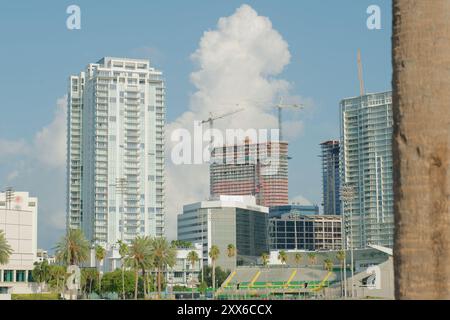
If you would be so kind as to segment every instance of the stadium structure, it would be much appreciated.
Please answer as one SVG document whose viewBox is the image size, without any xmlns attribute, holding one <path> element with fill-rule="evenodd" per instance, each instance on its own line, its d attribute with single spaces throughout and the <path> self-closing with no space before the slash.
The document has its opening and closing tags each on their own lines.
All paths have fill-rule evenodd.
<svg viewBox="0 0 450 320">
<path fill-rule="evenodd" d="M 372 245 L 369 249 L 353 250 L 354 269 L 352 273 L 351 262 L 351 251 L 346 251 L 346 268 L 337 257 L 338 251 L 330 251 L 314 252 L 314 260 L 311 259 L 310 252 L 286 251 L 287 261 L 282 264 L 278 258 L 279 252 L 275 251 L 271 252 L 269 261 L 267 265 L 239 267 L 232 271 L 215 294 L 218 299 L 341 299 L 345 298 L 354 299 L 394 299 L 392 249 Z M 332 260 L 333 266 L 325 267 L 325 261 Z M 294 258 L 298 252 L 303 258 L 299 261 Z"/>
</svg>

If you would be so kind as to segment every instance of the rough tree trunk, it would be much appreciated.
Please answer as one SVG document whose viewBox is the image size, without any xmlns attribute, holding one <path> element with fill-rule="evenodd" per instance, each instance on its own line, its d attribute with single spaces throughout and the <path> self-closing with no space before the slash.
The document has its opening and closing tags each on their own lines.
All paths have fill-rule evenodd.
<svg viewBox="0 0 450 320">
<path fill-rule="evenodd" d="M 394 168 L 394 196 L 395 230 L 394 262 L 395 266 L 395 294 L 397 299 L 450 299 L 450 216 L 449 207 L 450 185 L 449 155 L 450 145 L 450 0 L 393 0 L 393 91 L 394 135 L 393 146 Z"/>
</svg>

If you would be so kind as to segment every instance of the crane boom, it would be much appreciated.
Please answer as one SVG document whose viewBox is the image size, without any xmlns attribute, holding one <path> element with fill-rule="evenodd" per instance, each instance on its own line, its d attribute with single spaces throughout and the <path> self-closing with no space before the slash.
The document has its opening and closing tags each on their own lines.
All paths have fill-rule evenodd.
<svg viewBox="0 0 450 320">
<path fill-rule="evenodd" d="M 361 57 L 361 51 L 362 50 L 358 49 L 357 59 L 358 67 L 358 73 L 360 88 L 360 94 L 362 97 L 365 93 L 364 82 L 363 77 L 363 73 Z"/>
<path fill-rule="evenodd" d="M 218 120 L 235 114 L 240 112 L 244 110 L 244 108 L 241 108 L 236 110 L 217 116 L 214 117 L 212 113 L 210 113 L 210 117 L 209 118 L 202 121 L 201 120 L 201 124 L 209 123 L 210 129 L 210 141 L 211 149 L 212 151 L 213 139 L 213 132 L 212 134 L 213 128 L 213 124 L 215 120 Z"/>
<path fill-rule="evenodd" d="M 304 107 L 303 105 L 299 104 L 283 104 L 282 98 L 280 98 L 280 102 L 275 106 L 277 108 L 278 112 L 278 122 L 279 136 L 279 140 L 281 141 L 283 140 L 282 129 L 282 109 L 285 108 L 292 108 L 303 109 Z"/>
</svg>

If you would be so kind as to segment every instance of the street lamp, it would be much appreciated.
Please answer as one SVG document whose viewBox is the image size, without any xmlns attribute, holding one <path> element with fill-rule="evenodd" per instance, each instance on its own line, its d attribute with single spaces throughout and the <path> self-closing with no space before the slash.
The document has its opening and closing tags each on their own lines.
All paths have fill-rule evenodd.
<svg viewBox="0 0 450 320">
<path fill-rule="evenodd" d="M 124 200 L 124 196 L 126 192 L 127 188 L 127 182 L 126 178 L 122 177 L 123 178 L 117 178 L 116 183 L 111 185 L 112 186 L 116 187 L 116 194 L 120 194 L 121 196 L 121 204 L 122 212 L 120 212 L 120 207 L 119 209 L 119 213 L 121 213 L 120 221 L 119 226 L 121 226 L 121 240 L 123 243 L 124 239 L 124 219 L 125 213 Z"/>
<path fill-rule="evenodd" d="M 346 246 L 347 249 L 350 242 L 351 265 L 351 296 L 354 297 L 354 271 L 353 238 L 353 226 L 352 207 L 352 203 L 356 193 L 353 185 L 349 184 L 344 184 L 344 185 L 341 191 L 342 198 L 344 203 L 344 207 L 349 206 L 350 210 L 350 219 L 349 226 L 350 236 L 347 235 L 347 228 L 345 225 L 345 232 Z M 344 209 L 344 220 L 346 217 L 347 216 Z M 346 270 L 345 273 L 346 275 Z"/>
</svg>

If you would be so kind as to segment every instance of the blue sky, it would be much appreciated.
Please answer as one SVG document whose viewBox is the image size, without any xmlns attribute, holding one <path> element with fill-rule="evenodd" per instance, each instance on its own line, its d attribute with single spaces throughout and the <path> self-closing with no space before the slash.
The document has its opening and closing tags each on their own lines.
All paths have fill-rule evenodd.
<svg viewBox="0 0 450 320">
<path fill-rule="evenodd" d="M 64 216 L 64 198 L 55 194 L 64 195 L 64 167 L 56 164 L 37 164 L 38 160 L 25 150 L 36 139 L 36 135 L 54 122 L 56 101 L 66 93 L 68 75 L 82 71 L 88 63 L 97 61 L 104 56 L 119 56 L 149 58 L 153 65 L 164 72 L 167 89 L 167 121 L 172 121 L 188 109 L 190 95 L 196 90 L 189 79 L 189 74 L 197 69 L 189 56 L 195 51 L 204 32 L 215 28 L 219 18 L 232 15 L 243 3 L 247 3 L 261 15 L 266 16 L 288 44 L 292 59 L 279 77 L 292 83 L 291 94 L 311 99 L 313 107 L 302 114 L 303 132 L 290 142 L 290 194 L 292 198 L 300 195 L 315 203 L 321 203 L 321 177 L 319 157 L 319 142 L 339 137 L 338 103 L 343 98 L 359 94 L 356 59 L 357 48 L 362 50 L 366 90 L 372 92 L 391 90 L 391 58 L 390 54 L 391 20 L 391 0 L 300 0 L 284 1 L 262 0 L 244 2 L 231 0 L 223 1 L 200 0 L 192 1 L 43 1 L 16 1 L 2 2 L 0 12 L 0 87 L 1 92 L 0 115 L 0 146 L 13 146 L 21 151 L 16 152 L 0 150 L 0 188 L 11 185 L 18 190 L 28 190 L 40 198 L 40 228 L 39 245 L 49 248 L 61 233 L 61 218 L 53 224 L 45 224 L 50 215 Z M 66 9 L 71 3 L 81 7 L 82 29 L 71 31 L 66 28 Z M 367 7 L 373 4 L 381 7 L 382 29 L 370 31 L 366 28 Z M 50 177 L 44 181 L 38 181 L 46 173 Z"/>
</svg>

